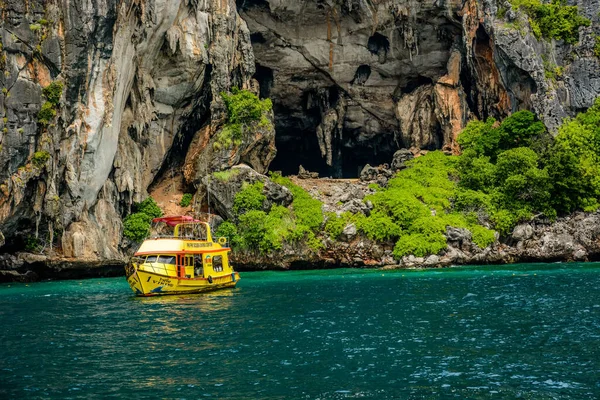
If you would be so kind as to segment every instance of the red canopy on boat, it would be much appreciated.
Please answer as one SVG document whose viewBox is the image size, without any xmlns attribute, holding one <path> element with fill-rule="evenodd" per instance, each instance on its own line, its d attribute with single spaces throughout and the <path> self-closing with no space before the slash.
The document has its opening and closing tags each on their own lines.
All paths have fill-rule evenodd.
<svg viewBox="0 0 600 400">
<path fill-rule="evenodd" d="M 178 224 L 188 222 L 203 222 L 194 218 L 190 216 L 168 216 L 166 217 L 155 218 L 151 221 L 154 223 L 161 222 L 163 222 L 170 226 L 175 226 Z"/>
</svg>

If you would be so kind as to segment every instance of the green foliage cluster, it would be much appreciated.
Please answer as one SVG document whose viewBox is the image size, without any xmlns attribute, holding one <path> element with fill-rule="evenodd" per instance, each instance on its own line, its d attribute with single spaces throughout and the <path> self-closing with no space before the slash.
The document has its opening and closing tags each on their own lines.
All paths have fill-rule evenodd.
<svg viewBox="0 0 600 400">
<path fill-rule="evenodd" d="M 222 182 L 227 182 L 233 177 L 238 175 L 239 173 L 239 169 L 228 169 L 228 170 L 213 172 L 213 177 L 221 181 Z"/>
<path fill-rule="evenodd" d="M 62 82 L 58 81 L 54 81 L 43 89 L 43 93 L 46 98 L 53 106 L 57 106 L 60 101 L 64 87 Z"/>
<path fill-rule="evenodd" d="M 55 111 L 53 104 L 48 101 L 46 101 L 42 106 L 38 114 L 38 122 L 42 125 L 48 125 L 52 119 L 56 116 L 56 109 Z"/>
<path fill-rule="evenodd" d="M 598 36 L 596 36 L 595 40 L 594 53 L 596 57 L 600 58 L 600 35 Z"/>
<path fill-rule="evenodd" d="M 593 106 L 573 119 L 569 119 L 562 125 L 549 153 L 547 164 L 551 182 L 553 186 L 551 192 L 552 203 L 556 210 L 561 213 L 571 212 L 577 209 L 582 209 L 586 211 L 595 211 L 600 205 L 600 97 Z"/>
<path fill-rule="evenodd" d="M 499 232 L 506 233 L 517 223 L 532 216 L 536 212 L 540 212 L 550 217 L 557 215 L 550 204 L 550 192 L 551 186 L 548 171 L 539 155 L 547 153 L 547 149 L 540 145 L 547 142 L 548 134 L 543 124 L 529 111 L 520 111 L 507 118 L 499 126 L 493 118 L 485 122 L 472 121 L 457 139 L 464 152 L 457 163 L 460 179 L 459 190 L 456 197 L 456 206 L 459 210 L 477 212 L 490 218 Z"/>
<path fill-rule="evenodd" d="M 43 167 L 47 162 L 50 158 L 50 154 L 46 151 L 39 151 L 34 153 L 31 159 L 32 164 L 36 167 L 39 168 Z"/>
<path fill-rule="evenodd" d="M 453 211 L 454 206 L 452 201 L 457 191 L 457 173 L 456 169 L 457 157 L 449 157 L 440 152 L 431 152 L 426 155 L 410 161 L 407 168 L 399 172 L 396 177 L 390 180 L 386 188 L 376 188 L 376 193 L 364 199 L 372 202 L 373 208 L 369 216 L 345 213 L 338 217 L 334 214 L 328 214 L 325 231 L 334 238 L 338 237 L 347 224 L 352 223 L 369 238 L 376 241 L 395 241 L 394 254 L 397 258 L 410 254 L 421 256 L 437 253 L 446 247 L 445 233 L 448 226 L 469 229 L 473 234 L 474 242 L 481 247 L 485 247 L 494 242 L 494 232 L 479 225 L 475 216 L 470 213 L 461 213 Z"/>
<path fill-rule="evenodd" d="M 295 184 L 288 178 L 272 172 L 271 179 L 275 182 L 289 189 L 293 196 L 292 208 L 296 217 L 301 225 L 305 226 L 309 229 L 314 231 L 320 228 L 323 222 L 322 203 L 318 200 L 313 198 L 309 193 L 299 186 Z"/>
<path fill-rule="evenodd" d="M 257 182 L 250 184 L 246 182 L 243 183 L 242 190 L 237 193 L 234 199 L 233 208 L 234 213 L 238 214 L 243 214 L 250 211 L 257 211 L 263 209 L 263 204 L 267 197 L 263 194 L 264 184 L 258 180 Z"/>
<path fill-rule="evenodd" d="M 523 111 L 513 114 L 498 126 L 492 121 L 470 123 L 457 140 L 464 151 L 457 164 L 460 177 L 460 189 L 455 200 L 458 209 L 486 213 L 499 232 L 508 233 L 516 223 L 529 219 L 538 213 L 554 219 L 558 213 L 567 213 L 579 209 L 590 211 L 597 210 L 600 204 L 600 98 L 592 108 L 573 119 L 566 120 L 559 130 L 557 137 L 553 139 L 530 112 Z M 495 139 L 504 135 L 509 139 L 504 141 Z"/>
<path fill-rule="evenodd" d="M 494 232 L 477 225 L 477 219 L 472 215 L 454 212 L 452 201 L 457 191 L 457 157 L 449 157 L 440 152 L 431 152 L 408 163 L 410 167 L 400 172 L 395 179 L 390 180 L 386 189 L 367 198 L 374 204 L 374 209 L 366 223 L 357 226 L 375 240 L 386 235 L 389 239 L 398 237 L 394 250 L 394 256 L 399 257 L 410 254 L 421 256 L 437 253 L 446 247 L 445 233 L 448 226 L 468 229 L 479 234 L 473 235 L 475 244 L 481 247 L 485 247 L 494 241 Z M 379 227 L 385 227 L 382 233 Z M 392 222 L 385 222 L 386 218 Z"/>
<path fill-rule="evenodd" d="M 28 235 L 25 239 L 25 243 L 24 249 L 29 252 L 34 253 L 36 253 L 40 251 L 41 243 L 39 239 L 32 235 Z"/>
<path fill-rule="evenodd" d="M 579 14 L 577 6 L 568 6 L 566 0 L 552 0 L 548 3 L 544 3 L 539 0 L 509 0 L 514 7 L 522 10 L 529 16 L 529 20 L 533 33 L 538 39 L 542 37 L 549 39 L 561 39 L 568 43 L 573 44 L 577 43 L 579 34 L 579 28 L 583 26 L 588 26 L 592 23 L 587 19 Z"/>
<path fill-rule="evenodd" d="M 134 210 L 135 212 L 126 217 L 123 222 L 124 231 L 122 235 L 135 242 L 139 242 L 145 239 L 148 235 L 152 219 L 157 218 L 162 216 L 162 211 L 152 197 L 149 197 L 140 203 L 134 204 Z"/>
<path fill-rule="evenodd" d="M 49 124 L 52 119 L 56 116 L 56 109 L 59 105 L 61 96 L 62 96 L 63 86 L 62 82 L 54 81 L 45 88 L 43 89 L 43 93 L 47 100 L 48 101 L 44 102 L 38 114 L 38 121 L 41 125 L 45 126 Z"/>
<path fill-rule="evenodd" d="M 244 129 L 257 130 L 270 128 L 272 124 L 266 116 L 272 109 L 272 103 L 270 99 L 261 100 L 251 92 L 233 87 L 230 94 L 221 91 L 221 96 L 227 108 L 227 121 L 218 135 L 214 144 L 215 149 L 228 148 L 234 145 L 239 146 L 241 143 Z"/>
<path fill-rule="evenodd" d="M 193 198 L 193 194 L 189 193 L 185 193 L 182 197 L 180 204 L 181 207 L 186 207 L 190 206 L 191 203 Z"/>
<path fill-rule="evenodd" d="M 320 202 L 314 199 L 305 191 L 286 178 L 273 174 L 272 180 L 287 187 L 292 192 L 293 200 L 291 207 L 287 208 L 279 205 L 274 205 L 267 211 L 263 210 L 266 198 L 263 192 L 264 186 L 263 182 L 245 183 L 241 191 L 237 193 L 234 199 L 233 210 L 237 215 L 237 221 L 227 221 L 221 224 L 217 230 L 215 235 L 228 237 L 233 248 L 239 250 L 257 251 L 264 254 L 282 249 L 284 243 L 303 243 L 315 252 L 323 246 L 314 233 L 320 228 L 323 221 Z"/>
</svg>

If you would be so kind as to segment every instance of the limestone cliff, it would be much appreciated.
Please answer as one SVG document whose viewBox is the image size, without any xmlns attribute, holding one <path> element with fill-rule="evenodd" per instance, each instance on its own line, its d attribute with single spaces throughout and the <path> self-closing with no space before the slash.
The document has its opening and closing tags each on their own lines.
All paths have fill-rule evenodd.
<svg viewBox="0 0 600 400">
<path fill-rule="evenodd" d="M 454 140 L 467 121 L 474 118 L 502 117 L 522 109 L 534 110 L 551 130 L 555 130 L 563 117 L 590 106 L 600 92 L 600 63 L 593 53 L 594 39 L 599 29 L 598 2 L 590 0 L 577 1 L 580 12 L 593 22 L 591 26 L 580 29 L 580 43 L 574 46 L 555 41 L 537 40 L 528 28 L 528 21 L 525 15 L 511 11 L 509 1 L 476 0 L 326 1 L 244 0 L 241 15 L 248 23 L 257 64 L 257 75 L 263 95 L 272 97 L 275 107 L 279 157 L 272 168 L 295 174 L 298 163 L 334 177 L 355 176 L 365 164 L 389 162 L 394 151 L 400 148 L 439 149 L 454 150 Z M 562 74 L 557 81 L 546 79 L 546 69 L 561 67 Z M 299 147 L 305 152 L 292 154 L 293 164 L 287 155 Z"/>
<path fill-rule="evenodd" d="M 162 180 L 173 179 L 190 191 L 202 186 L 204 175 L 245 162 L 261 173 L 268 170 L 277 148 L 279 155 L 270 168 L 295 173 L 300 164 L 334 177 L 355 176 L 364 164 L 389 162 L 398 148 L 455 150 L 455 136 L 470 118 L 502 117 L 519 109 L 533 109 L 552 131 L 564 117 L 588 107 L 600 93 L 600 61 L 594 54 L 595 37 L 600 33 L 598 0 L 577 0 L 580 12 L 593 22 L 581 30 L 577 45 L 536 39 L 530 32 L 526 16 L 510 11 L 510 4 L 503 0 L 429 0 L 349 1 L 231 0 L 4 0 L 0 6 L 1 53 L 0 220 L 5 268 L 15 268 L 22 264 L 13 254 L 25 250 L 39 254 L 38 263 L 82 262 L 118 263 L 123 257 L 121 218 L 129 213 L 132 203 L 144 199 Z M 249 89 L 273 100 L 275 131 L 245 132 L 242 142 L 224 149 L 213 145 L 226 116 L 219 93 L 235 86 Z M 55 105 L 42 90 L 57 81 L 65 87 Z M 560 76 L 549 79 L 548 67 L 562 67 Z"/>
</svg>

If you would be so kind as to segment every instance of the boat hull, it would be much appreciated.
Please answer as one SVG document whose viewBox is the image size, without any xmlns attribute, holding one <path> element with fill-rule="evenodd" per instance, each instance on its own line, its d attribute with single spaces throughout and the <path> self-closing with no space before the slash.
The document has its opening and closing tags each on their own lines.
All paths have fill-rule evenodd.
<svg viewBox="0 0 600 400">
<path fill-rule="evenodd" d="M 151 272 L 141 270 L 130 265 L 127 272 L 127 280 L 134 293 L 138 296 L 150 296 L 179 294 L 194 294 L 235 287 L 239 279 L 239 274 L 236 272 L 224 275 L 218 275 L 209 279 L 202 278 L 192 279 L 188 279 L 162 275 Z"/>
</svg>

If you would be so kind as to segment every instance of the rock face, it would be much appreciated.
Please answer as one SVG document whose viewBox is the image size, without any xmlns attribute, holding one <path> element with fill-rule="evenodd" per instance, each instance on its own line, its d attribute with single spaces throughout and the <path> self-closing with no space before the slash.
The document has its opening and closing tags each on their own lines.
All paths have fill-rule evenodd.
<svg viewBox="0 0 600 400">
<path fill-rule="evenodd" d="M 263 194 L 265 197 L 263 204 L 263 209 L 268 212 L 272 205 L 281 205 L 286 207 L 292 203 L 293 197 L 291 192 L 286 188 L 272 181 L 266 176 L 258 173 L 248 166 L 240 165 L 229 170 L 227 175 L 223 177 L 207 176 L 204 180 L 204 184 L 207 188 L 209 205 L 222 216 L 230 220 L 237 220 L 237 216 L 234 211 L 234 201 L 236 194 L 240 192 L 246 185 L 261 181 L 263 184 Z"/>
<path fill-rule="evenodd" d="M 440 149 L 455 153 L 457 132 L 472 118 L 502 117 L 521 109 L 533 109 L 551 130 L 555 130 L 563 117 L 590 106 L 600 92 L 600 61 L 594 54 L 595 38 L 600 32 L 597 0 L 572 1 L 593 24 L 581 29 L 578 45 L 538 40 L 531 34 L 526 17 L 510 11 L 506 0 L 446 0 L 332 1 L 248 0 L 243 2 L 179 0 L 65 0 L 58 2 L 35 0 L 4 0 L 0 8 L 0 114 L 0 209 L 1 253 L 12 254 L 23 250 L 42 254 L 50 265 L 80 261 L 114 263 L 123 259 L 121 218 L 128 214 L 134 201 L 143 200 L 162 180 L 177 178 L 188 192 L 203 187 L 204 177 L 243 162 L 262 174 L 270 168 L 296 174 L 300 165 L 322 176 L 358 177 L 364 166 L 392 162 L 392 170 L 401 169 L 409 153 L 395 153 L 402 147 L 415 154 L 424 149 Z M 236 86 L 273 99 L 272 127 L 244 132 L 241 139 L 228 146 L 216 145 L 227 115 L 220 93 Z M 386 184 L 389 169 L 365 168 L 365 179 Z M 59 81 L 64 88 L 56 100 L 42 91 Z M 556 80 L 546 78 L 548 64 L 565 68 Z M 544 244 L 550 252 L 560 252 L 551 236 Z M 356 210 L 358 202 L 350 201 L 343 205 Z"/>
<path fill-rule="evenodd" d="M 456 150 L 455 137 L 471 118 L 503 117 L 521 109 L 533 109 L 551 130 L 555 130 L 564 117 L 589 106 L 600 93 L 599 60 L 592 52 L 594 31 L 598 34 L 598 3 L 594 0 L 576 0 L 582 14 L 592 20 L 593 26 L 581 29 L 580 42 L 575 47 L 559 42 L 538 41 L 527 28 L 518 30 L 514 26 L 529 26 L 526 16 L 498 10 L 510 9 L 509 1 L 399 0 L 380 2 L 368 1 L 293 2 L 286 0 L 248 0 L 243 2 L 241 15 L 248 23 L 257 64 L 257 77 L 263 94 L 272 98 L 275 108 L 279 157 L 275 159 L 274 168 L 293 175 L 300 164 L 325 176 L 356 177 L 365 164 L 376 165 L 389 161 L 396 150 L 402 148 Z M 564 74 L 556 81 L 546 80 L 545 71 L 550 65 L 564 67 Z"/>
<path fill-rule="evenodd" d="M 121 219 L 129 210 L 133 201 L 143 200 L 154 183 L 187 165 L 187 184 L 197 183 L 207 173 L 245 162 L 264 172 L 275 155 L 273 128 L 246 133 L 240 144 L 216 151 L 212 143 L 227 115 L 219 93 L 236 86 L 253 90 L 255 67 L 249 32 L 232 1 L 199 2 L 183 0 L 68 1 L 60 2 L 8 0 L 2 4 L 2 66 L 0 103 L 4 129 L 0 137 L 0 226 L 6 237 L 5 251 L 28 250 L 43 251 L 49 258 L 80 259 L 102 261 L 122 259 L 121 239 L 122 229 Z M 61 82 L 65 88 L 51 111 L 56 115 L 46 124 L 38 123 L 38 114 L 45 100 L 41 90 L 53 82 Z"/>
</svg>

